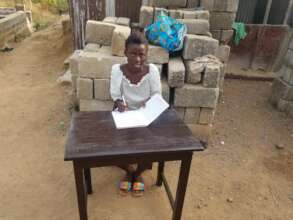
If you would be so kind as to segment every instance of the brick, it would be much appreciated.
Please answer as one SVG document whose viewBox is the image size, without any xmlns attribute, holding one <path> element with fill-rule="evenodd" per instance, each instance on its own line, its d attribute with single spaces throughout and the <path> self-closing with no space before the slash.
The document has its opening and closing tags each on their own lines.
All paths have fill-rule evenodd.
<svg viewBox="0 0 293 220">
<path fill-rule="evenodd" d="M 211 63 L 208 63 L 206 66 L 205 71 L 203 77 L 203 86 L 206 87 L 213 88 L 217 88 L 219 86 L 220 74 L 221 72 L 220 65 Z"/>
<path fill-rule="evenodd" d="M 289 85 L 293 86 L 293 68 L 291 68 L 285 65 L 283 65 L 281 70 L 282 74 L 281 76 L 283 80 L 289 84 Z"/>
<path fill-rule="evenodd" d="M 187 2 L 186 0 L 171 0 L 173 1 L 167 0 L 151 0 L 149 1 L 151 6 L 160 7 L 185 7 Z"/>
<path fill-rule="evenodd" d="M 125 56 L 124 51 L 125 53 L 125 44 L 126 40 L 129 36 L 131 32 L 131 31 L 130 27 L 126 26 L 119 26 L 117 25 L 113 33 L 112 42 L 111 44 L 112 48 L 112 55 L 121 56 L 121 57 Z"/>
<path fill-rule="evenodd" d="M 111 70 L 112 66 L 117 63 L 122 64 L 127 62 L 127 58 L 126 57 L 122 57 L 112 56 L 111 53 L 111 49 L 107 48 L 108 51 L 90 52 L 83 52 L 80 54 L 79 65 L 79 75 L 83 77 L 89 78 L 104 79 L 108 79 L 110 78 Z M 107 50 L 102 47 L 101 50 Z"/>
<path fill-rule="evenodd" d="M 222 12 L 237 12 L 239 0 L 214 0 L 213 11 Z"/>
<path fill-rule="evenodd" d="M 209 22 L 208 20 L 200 19 L 178 19 L 178 21 L 186 25 L 187 29 L 187 33 L 190 34 L 194 34 L 205 35 L 210 36 L 212 34 L 209 31 L 210 27 L 209 26 Z"/>
<path fill-rule="evenodd" d="M 103 22 L 112 24 L 116 24 L 118 18 L 116 17 L 112 17 L 108 16 L 110 17 L 105 17 L 103 20 Z"/>
<path fill-rule="evenodd" d="M 130 19 L 126 17 L 119 17 L 116 22 L 116 24 L 129 27 L 130 25 Z"/>
<path fill-rule="evenodd" d="M 111 45 L 112 38 L 113 32 L 115 28 L 115 25 L 107 23 L 96 21 L 88 20 L 86 26 L 86 30 L 85 39 L 86 43 L 94 43 L 104 45 Z"/>
<path fill-rule="evenodd" d="M 210 16 L 210 28 L 213 30 L 221 29 L 226 30 L 230 30 L 232 29 L 232 25 L 236 17 L 236 15 L 235 13 L 221 12 L 212 12 Z"/>
<path fill-rule="evenodd" d="M 168 63 L 169 61 L 169 55 L 168 51 L 163 48 L 159 46 L 149 45 L 148 48 L 148 56 L 147 58 L 149 63 L 161 64 Z"/>
<path fill-rule="evenodd" d="M 184 85 L 185 73 L 185 67 L 181 57 L 175 57 L 177 58 L 172 58 L 169 60 L 168 69 L 168 83 L 170 87 L 180 88 L 181 87 Z"/>
<path fill-rule="evenodd" d="M 217 88 L 208 88 L 198 85 L 186 84 L 181 88 L 177 88 L 175 91 L 175 99 L 174 106 L 179 107 L 200 107 L 215 108 L 217 105 L 219 94 L 219 89 Z"/>
<path fill-rule="evenodd" d="M 215 112 L 215 110 L 211 108 L 200 108 L 200 114 L 198 123 L 201 124 L 212 124 L 214 120 Z"/>
<path fill-rule="evenodd" d="M 114 104 L 113 101 L 109 101 L 91 100 L 80 100 L 79 103 L 79 107 L 80 111 L 112 111 L 113 109 Z"/>
<path fill-rule="evenodd" d="M 226 45 L 221 45 L 217 48 L 215 56 L 221 60 L 222 62 L 227 63 L 229 61 L 230 51 L 230 46 Z"/>
<path fill-rule="evenodd" d="M 199 107 L 197 108 L 186 108 L 184 118 L 184 122 L 188 124 L 194 124 L 198 123 L 199 118 L 200 114 L 200 109 Z"/>
<path fill-rule="evenodd" d="M 70 56 L 69 61 L 70 70 L 72 75 L 78 75 L 79 73 L 79 58 L 82 51 L 80 50 L 75 50 L 73 54 Z"/>
<path fill-rule="evenodd" d="M 286 54 L 284 60 L 285 65 L 290 67 L 293 68 L 293 50 L 288 49 Z"/>
<path fill-rule="evenodd" d="M 84 48 L 83 50 L 87 52 L 98 52 L 100 49 L 100 45 L 98 44 L 92 43 L 88 43 Z"/>
<path fill-rule="evenodd" d="M 219 44 L 218 40 L 216 40 L 210 37 L 197 35 L 193 35 L 187 34 L 184 39 L 183 57 L 184 59 L 189 60 L 209 54 L 215 55 L 213 54 L 215 54 Z"/>
<path fill-rule="evenodd" d="M 203 73 L 204 73 L 205 65 L 204 63 L 200 63 L 193 61 L 187 61 L 185 62 L 186 72 L 186 82 L 189 83 L 195 84 L 201 82 Z"/>
<path fill-rule="evenodd" d="M 192 132 L 194 136 L 204 143 L 208 144 L 211 138 L 211 135 L 213 127 L 212 125 L 208 125 L 192 124 L 188 124 L 188 126 Z"/>
<path fill-rule="evenodd" d="M 180 119 L 184 120 L 185 113 L 185 109 L 187 108 L 181 107 L 176 107 L 174 108 L 177 114 L 180 118 Z"/>
<path fill-rule="evenodd" d="M 139 20 L 140 26 L 144 28 L 148 26 L 153 23 L 154 13 L 154 11 L 153 7 L 146 6 L 142 6 L 140 9 L 140 15 Z"/>
<path fill-rule="evenodd" d="M 186 7 L 189 8 L 195 8 L 199 6 L 201 5 L 199 5 L 200 1 L 201 0 L 187 0 L 187 4 Z"/>
<path fill-rule="evenodd" d="M 183 12 L 179 10 L 171 10 L 173 9 L 169 10 L 169 16 L 175 19 L 182 19 L 183 17 Z"/>
<path fill-rule="evenodd" d="M 170 89 L 168 84 L 166 80 L 161 80 L 162 92 L 162 97 L 163 97 L 165 101 L 169 103 L 170 97 Z"/>
<path fill-rule="evenodd" d="M 274 80 L 272 87 L 272 94 L 270 98 L 270 100 L 273 105 L 277 105 L 280 99 L 283 99 L 287 101 L 293 101 L 293 87 L 288 84 L 283 80 L 279 78 L 278 78 Z"/>
<path fill-rule="evenodd" d="M 78 78 L 77 81 L 77 98 L 80 99 L 93 99 L 93 81 L 92 79 L 82 78 Z"/>
<path fill-rule="evenodd" d="M 110 80 L 108 79 L 94 79 L 94 99 L 102 100 L 106 101 L 107 100 L 111 100 L 110 93 Z"/>
</svg>

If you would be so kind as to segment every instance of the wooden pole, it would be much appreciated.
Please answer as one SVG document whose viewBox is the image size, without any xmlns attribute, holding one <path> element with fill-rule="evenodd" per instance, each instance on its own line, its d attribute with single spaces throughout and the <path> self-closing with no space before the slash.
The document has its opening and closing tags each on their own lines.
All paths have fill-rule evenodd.
<svg viewBox="0 0 293 220">
<path fill-rule="evenodd" d="M 265 14 L 263 21 L 263 24 L 267 24 L 267 23 L 269 16 L 271 8 L 272 2 L 272 0 L 268 0 Z"/>
</svg>

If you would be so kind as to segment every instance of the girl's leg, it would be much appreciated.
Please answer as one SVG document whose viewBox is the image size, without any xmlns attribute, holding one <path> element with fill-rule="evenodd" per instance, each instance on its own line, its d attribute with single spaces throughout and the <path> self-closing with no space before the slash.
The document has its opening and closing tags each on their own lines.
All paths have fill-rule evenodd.
<svg viewBox="0 0 293 220">
<path fill-rule="evenodd" d="M 126 174 L 121 180 L 119 184 L 120 194 L 120 195 L 125 196 L 127 195 L 128 191 L 130 191 L 132 187 L 132 183 L 134 168 L 130 165 L 120 165 L 119 168 L 123 169 L 126 173 Z"/>
<path fill-rule="evenodd" d="M 152 163 L 140 163 L 142 164 L 138 164 L 136 171 L 133 174 L 133 195 L 138 197 L 143 195 L 144 189 L 144 182 L 142 177 L 141 176 L 141 175 L 145 170 L 150 169 L 151 169 L 152 165 Z"/>
</svg>

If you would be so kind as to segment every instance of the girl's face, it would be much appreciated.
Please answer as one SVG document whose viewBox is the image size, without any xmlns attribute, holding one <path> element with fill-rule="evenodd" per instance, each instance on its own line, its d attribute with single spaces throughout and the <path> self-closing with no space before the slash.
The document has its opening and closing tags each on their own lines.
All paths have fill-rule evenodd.
<svg viewBox="0 0 293 220">
<path fill-rule="evenodd" d="M 135 69 L 142 68 L 145 63 L 146 63 L 147 57 L 147 46 L 144 44 L 129 44 L 125 51 L 125 54 L 128 59 L 128 64 Z"/>
</svg>

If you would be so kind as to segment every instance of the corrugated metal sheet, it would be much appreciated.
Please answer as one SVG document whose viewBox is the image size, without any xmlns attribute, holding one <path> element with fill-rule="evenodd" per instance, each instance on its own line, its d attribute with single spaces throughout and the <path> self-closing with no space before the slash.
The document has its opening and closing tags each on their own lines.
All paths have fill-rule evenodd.
<svg viewBox="0 0 293 220">
<path fill-rule="evenodd" d="M 253 23 L 254 19 L 254 16 L 258 0 L 240 0 L 239 3 L 236 19 L 237 22 L 242 22 L 247 24 L 252 23 Z"/>
</svg>

